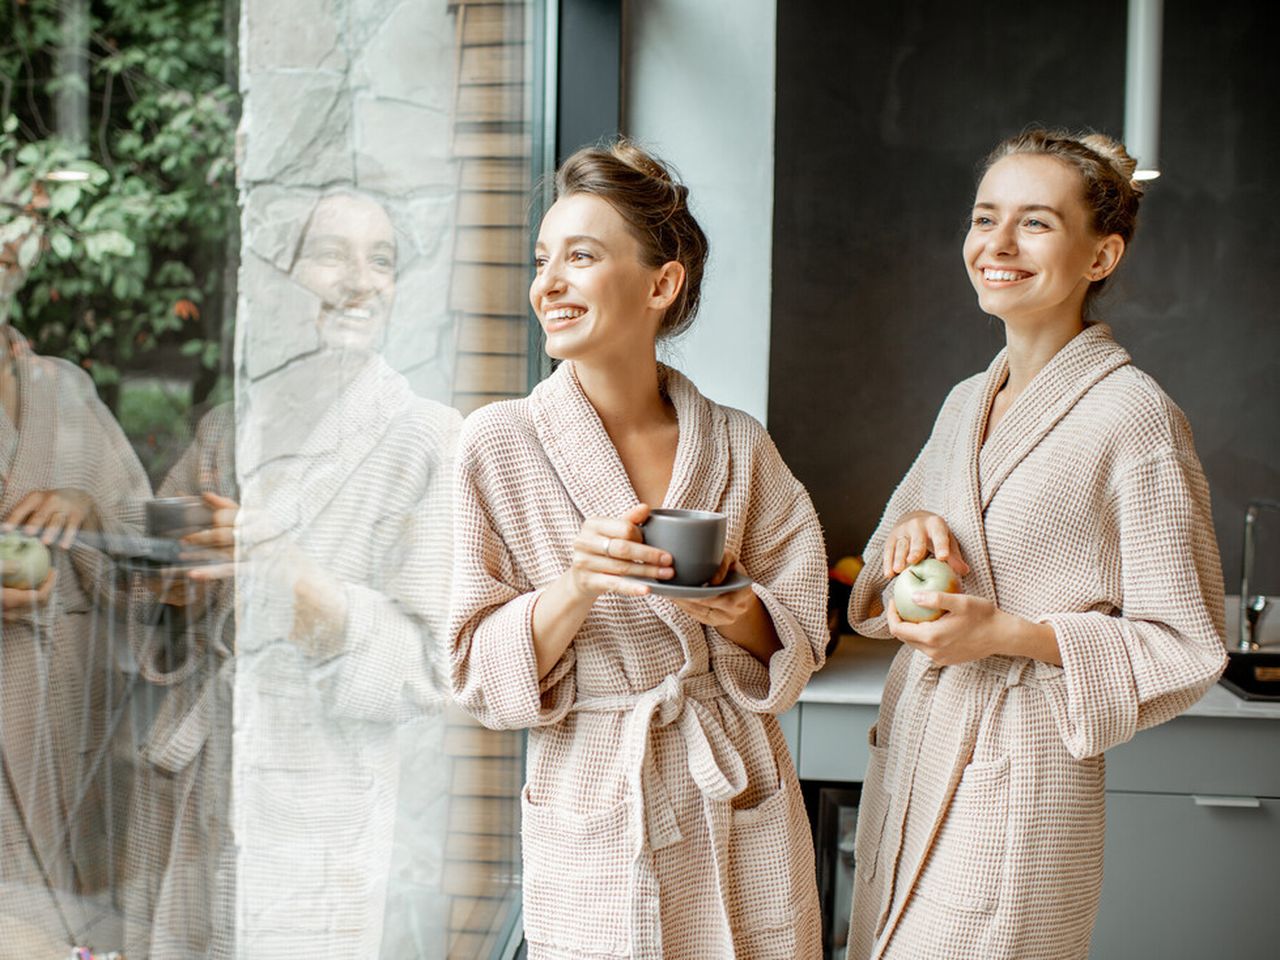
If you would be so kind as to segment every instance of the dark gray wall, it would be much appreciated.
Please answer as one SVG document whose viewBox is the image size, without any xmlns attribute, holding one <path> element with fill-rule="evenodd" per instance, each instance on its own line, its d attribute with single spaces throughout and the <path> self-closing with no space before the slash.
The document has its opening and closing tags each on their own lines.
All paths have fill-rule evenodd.
<svg viewBox="0 0 1280 960">
<path fill-rule="evenodd" d="M 775 222 L 769 425 L 784 456 L 815 498 L 833 555 L 860 552 L 893 488 L 924 441 L 939 405 L 952 384 L 985 366 L 1003 344 L 1003 326 L 980 313 L 962 266 L 961 247 L 979 159 L 1001 138 L 1033 122 L 1123 134 L 1125 5 L 1107 0 L 987 8 L 932 0 L 903 4 L 810 1 L 778 4 Z M 1156 377 L 1189 417 L 1210 482 L 1229 593 L 1236 590 L 1244 502 L 1252 495 L 1280 496 L 1280 64 L 1263 28 L 1267 3 L 1172 1 L 1166 4 L 1162 169 L 1143 204 L 1138 236 L 1099 311 L 1143 368 Z"/>
</svg>

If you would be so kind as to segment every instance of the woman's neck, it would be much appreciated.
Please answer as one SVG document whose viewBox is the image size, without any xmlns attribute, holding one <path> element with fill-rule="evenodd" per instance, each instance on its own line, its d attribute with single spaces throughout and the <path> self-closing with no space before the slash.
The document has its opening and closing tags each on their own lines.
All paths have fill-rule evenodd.
<svg viewBox="0 0 1280 960">
<path fill-rule="evenodd" d="M 670 422 L 673 413 L 661 387 L 656 353 L 651 352 L 641 360 L 633 358 L 617 362 L 574 361 L 574 372 L 583 391 L 611 436 Z"/>
<path fill-rule="evenodd" d="M 1007 350 L 1008 374 L 1005 389 L 1011 398 L 1019 395 L 1034 378 L 1060 350 L 1085 328 L 1082 315 L 1075 313 L 1055 322 L 1037 321 L 1023 325 L 1016 322 L 1005 321 Z"/>
</svg>

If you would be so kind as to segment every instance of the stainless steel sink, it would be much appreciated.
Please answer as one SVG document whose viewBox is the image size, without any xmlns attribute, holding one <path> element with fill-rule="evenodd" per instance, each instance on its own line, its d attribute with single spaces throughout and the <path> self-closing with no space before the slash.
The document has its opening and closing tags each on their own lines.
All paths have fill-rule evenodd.
<svg viewBox="0 0 1280 960">
<path fill-rule="evenodd" d="M 1246 700 L 1261 701 L 1280 701 L 1280 652 L 1272 651 L 1267 652 L 1255 651 L 1228 650 L 1229 661 L 1220 682 L 1238 696 Z"/>
</svg>

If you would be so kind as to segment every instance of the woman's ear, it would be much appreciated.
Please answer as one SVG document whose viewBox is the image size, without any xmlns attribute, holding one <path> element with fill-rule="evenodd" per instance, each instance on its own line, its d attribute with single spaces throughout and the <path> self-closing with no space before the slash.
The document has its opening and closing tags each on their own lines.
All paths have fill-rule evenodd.
<svg viewBox="0 0 1280 960">
<path fill-rule="evenodd" d="M 1095 251 L 1095 259 L 1091 265 L 1087 274 L 1090 281 L 1099 281 L 1109 276 L 1117 267 L 1125 251 L 1125 241 L 1117 234 L 1111 234 L 1101 239 Z"/>
<path fill-rule="evenodd" d="M 669 261 L 654 272 L 648 307 L 655 310 L 664 311 L 674 303 L 683 287 L 685 279 L 685 267 L 677 261 Z"/>
</svg>

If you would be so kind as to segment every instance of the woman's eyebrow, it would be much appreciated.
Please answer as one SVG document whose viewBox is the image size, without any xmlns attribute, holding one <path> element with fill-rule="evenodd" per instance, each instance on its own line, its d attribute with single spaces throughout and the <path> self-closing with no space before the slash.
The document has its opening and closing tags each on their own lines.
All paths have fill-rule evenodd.
<svg viewBox="0 0 1280 960">
<path fill-rule="evenodd" d="M 1016 208 L 1019 213 L 1044 211 L 1051 213 L 1061 219 L 1063 216 L 1059 210 L 1047 204 L 1026 204 Z M 997 205 L 990 202 L 979 202 L 974 204 L 974 209 L 995 210 Z"/>
</svg>

